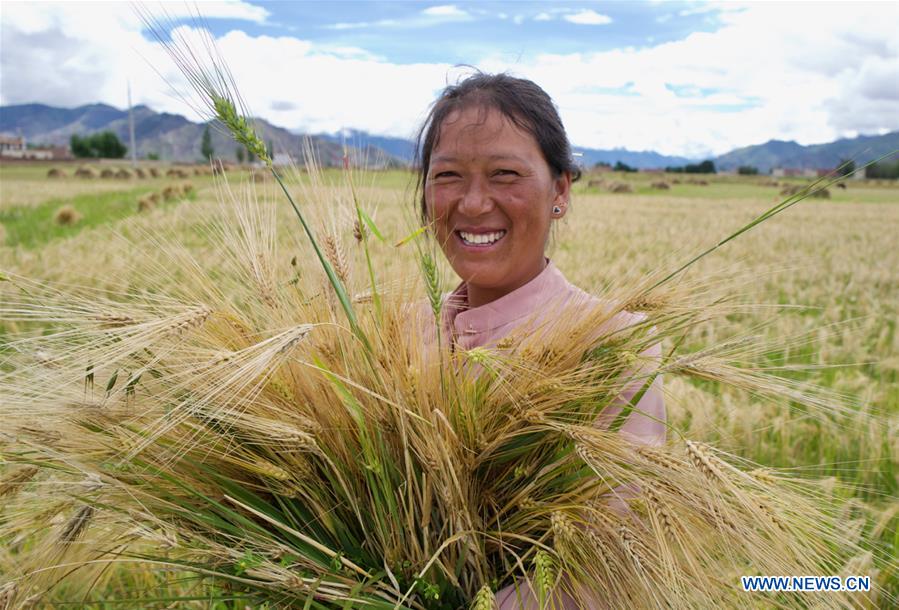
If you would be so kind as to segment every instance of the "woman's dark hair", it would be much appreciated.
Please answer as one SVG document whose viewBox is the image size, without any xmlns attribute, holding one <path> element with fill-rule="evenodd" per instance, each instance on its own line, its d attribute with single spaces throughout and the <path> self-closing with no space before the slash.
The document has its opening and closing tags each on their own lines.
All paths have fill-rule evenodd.
<svg viewBox="0 0 899 610">
<path fill-rule="evenodd" d="M 433 105 L 418 134 L 415 158 L 418 174 L 416 192 L 420 201 L 422 222 L 428 223 L 425 190 L 432 151 L 437 145 L 441 127 L 445 119 L 454 112 L 474 106 L 497 110 L 516 126 L 534 137 L 555 178 L 568 171 L 574 181 L 580 178 L 581 173 L 572 156 L 571 147 L 557 109 L 548 94 L 533 81 L 514 77 L 504 73 L 492 74 L 478 72 L 453 85 L 447 86 Z"/>
</svg>

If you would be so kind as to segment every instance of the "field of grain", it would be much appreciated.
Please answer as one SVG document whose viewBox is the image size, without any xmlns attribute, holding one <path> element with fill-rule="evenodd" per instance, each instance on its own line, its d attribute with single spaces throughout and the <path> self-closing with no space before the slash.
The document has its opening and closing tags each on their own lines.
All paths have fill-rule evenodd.
<svg viewBox="0 0 899 610">
<path fill-rule="evenodd" d="M 885 561 L 899 555 L 899 256 L 899 185 L 850 181 L 847 189 L 832 189 L 828 199 L 808 199 L 729 243 L 690 269 L 685 279 L 737 300 L 740 312 L 699 327 L 683 344 L 692 349 L 751 334 L 764 346 L 750 366 L 772 369 L 804 386 L 821 386 L 834 407 L 830 417 L 814 417 L 790 400 L 749 396 L 708 383 L 673 380 L 665 385 L 669 417 L 682 433 L 768 467 L 785 468 L 800 475 L 831 480 L 835 489 L 856 499 L 845 522 L 875 541 L 869 552 Z M 195 192 L 138 213 L 138 199 L 184 179 L 111 180 L 45 177 L 50 166 L 0 166 L 0 272 L 126 293 L 145 284 L 184 281 L 153 261 L 154 244 L 161 234 L 172 235 L 198 258 L 213 257 L 206 230 L 220 211 L 212 177 L 190 177 Z M 707 184 L 675 183 L 675 176 L 605 175 L 577 183 L 570 212 L 554 231 L 550 256 L 571 282 L 600 295 L 630 277 L 668 272 L 774 205 L 786 183 L 775 185 L 766 177 L 712 176 Z M 393 246 L 413 229 L 412 174 L 397 171 L 361 176 L 359 194 L 386 239 L 374 245 L 375 268 L 386 270 L 408 266 L 414 252 Z M 333 227 L 353 260 L 353 218 L 330 219 L 329 208 L 307 209 L 310 216 Z M 290 259 L 289 241 L 301 238 L 295 218 L 286 203 L 276 210 L 284 242 L 284 267 Z M 249 196 L 249 189 L 276 189 L 271 182 L 247 183 L 247 173 L 232 172 L 226 177 L 235 197 Z M 899 594 L 899 573 L 895 562 L 872 577 L 895 595 Z M 53 221 L 53 213 L 66 204 L 81 212 L 82 221 L 63 226 Z M 314 281 L 323 281 L 313 261 L 300 261 L 299 270 Z M 300 176 L 294 187 L 302 206 L 310 187 L 309 176 Z M 343 191 L 316 185 L 319 207 Z M 128 576 L 124 567 L 115 585 L 126 589 L 147 576 Z M 613 193 L 608 186 L 611 181 L 631 185 L 631 193 Z M 445 264 L 442 275 L 445 290 L 456 281 Z M 0 327 L 0 336 L 22 329 L 11 323 Z M 870 570 L 871 558 L 860 557 L 860 567 Z M 663 179 L 669 188 L 652 186 Z M 359 264 L 350 273 L 365 273 Z"/>
</svg>

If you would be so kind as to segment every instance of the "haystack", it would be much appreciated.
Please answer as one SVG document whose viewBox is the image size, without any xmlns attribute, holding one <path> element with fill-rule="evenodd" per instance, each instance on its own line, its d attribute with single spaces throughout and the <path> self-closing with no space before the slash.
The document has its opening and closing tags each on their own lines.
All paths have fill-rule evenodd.
<svg viewBox="0 0 899 610">
<path fill-rule="evenodd" d="M 633 189 L 631 185 L 627 183 L 621 182 L 614 182 L 608 186 L 609 192 L 616 193 L 632 193 Z"/>
<path fill-rule="evenodd" d="M 151 199 L 150 196 L 145 196 L 138 199 L 138 204 L 137 209 L 139 213 L 153 210 L 156 206 L 156 202 Z"/>
<path fill-rule="evenodd" d="M 132 179 L 134 176 L 132 172 L 126 168 L 120 168 L 115 174 L 116 179 Z"/>
<path fill-rule="evenodd" d="M 670 190 L 670 185 L 665 181 L 656 181 L 651 183 L 651 188 L 659 190 Z"/>
<path fill-rule="evenodd" d="M 54 215 L 54 222 L 59 225 L 73 225 L 79 222 L 83 216 L 71 205 L 66 205 L 59 208 Z"/>
<path fill-rule="evenodd" d="M 104 179 L 112 179 L 116 178 L 116 173 L 114 169 L 109 168 L 105 168 L 100 172 L 100 177 Z"/>
<path fill-rule="evenodd" d="M 74 176 L 81 178 L 92 179 L 97 178 L 98 174 L 94 168 L 87 166 L 81 166 L 75 171 Z"/>
<path fill-rule="evenodd" d="M 170 185 L 163 188 L 162 195 L 165 200 L 168 201 L 182 196 L 182 191 L 180 185 Z"/>
<path fill-rule="evenodd" d="M 67 177 L 66 173 L 62 170 L 58 168 L 51 168 L 47 173 L 47 178 L 63 178 Z"/>
</svg>

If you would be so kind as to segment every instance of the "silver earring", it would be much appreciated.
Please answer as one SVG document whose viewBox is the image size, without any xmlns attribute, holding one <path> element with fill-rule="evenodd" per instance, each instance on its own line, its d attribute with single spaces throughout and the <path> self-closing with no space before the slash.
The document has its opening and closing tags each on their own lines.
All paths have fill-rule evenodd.
<svg viewBox="0 0 899 610">
<path fill-rule="evenodd" d="M 552 212 L 554 215 L 558 215 L 561 214 L 562 210 L 563 209 L 559 206 L 557 205 L 552 207 Z"/>
</svg>

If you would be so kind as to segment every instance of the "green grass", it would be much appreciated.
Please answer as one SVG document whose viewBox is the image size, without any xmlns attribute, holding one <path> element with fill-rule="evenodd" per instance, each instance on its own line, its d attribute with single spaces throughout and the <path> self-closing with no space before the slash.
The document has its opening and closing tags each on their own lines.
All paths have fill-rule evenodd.
<svg viewBox="0 0 899 610">
<path fill-rule="evenodd" d="M 12 247 L 19 246 L 30 249 L 39 247 L 53 240 L 70 237 L 84 229 L 113 222 L 137 213 L 137 202 L 140 197 L 153 191 L 153 187 L 146 186 L 126 191 L 79 195 L 71 199 L 52 199 L 36 206 L 21 206 L 0 211 L 0 222 L 5 227 L 6 237 L 3 245 Z M 72 205 L 82 217 L 77 223 L 70 225 L 59 225 L 54 220 L 55 212 L 64 205 Z M 185 198 L 191 200 L 196 196 L 192 193 Z M 176 202 L 160 202 L 163 206 Z"/>
</svg>

